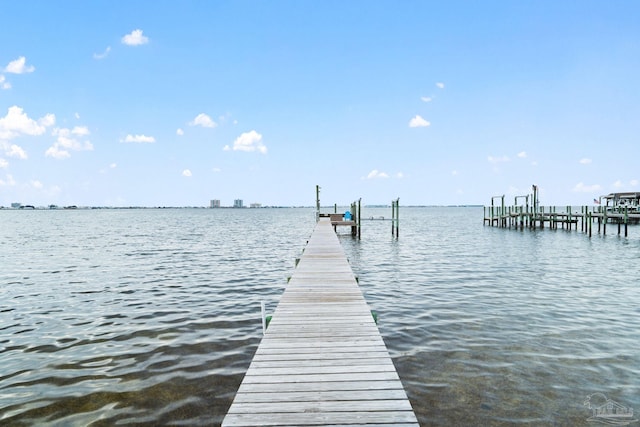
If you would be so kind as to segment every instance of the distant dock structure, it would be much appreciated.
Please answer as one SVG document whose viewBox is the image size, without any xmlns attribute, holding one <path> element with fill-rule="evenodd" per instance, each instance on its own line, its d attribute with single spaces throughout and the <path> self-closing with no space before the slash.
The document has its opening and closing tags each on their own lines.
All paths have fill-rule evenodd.
<svg viewBox="0 0 640 427">
<path fill-rule="evenodd" d="M 592 237 L 593 223 L 597 223 L 597 233 L 606 234 L 607 224 L 616 224 L 618 235 L 622 234 L 622 229 L 624 225 L 624 236 L 628 236 L 628 224 L 640 224 L 640 192 L 612 193 L 594 200 L 594 206 L 566 206 L 562 207 L 552 206 L 541 206 L 539 202 L 537 185 L 532 185 L 533 194 L 515 197 L 513 205 L 509 206 L 505 205 L 505 195 L 491 197 L 491 206 L 484 206 L 484 224 L 503 228 L 528 229 L 546 228 L 556 229 L 560 227 L 568 230 L 577 229 L 580 225 L 580 230 Z"/>
<path fill-rule="evenodd" d="M 320 186 L 316 184 L 316 218 L 317 222 L 321 217 L 326 217 L 330 218 L 331 224 L 337 233 L 337 226 L 346 226 L 351 227 L 351 235 L 360 239 L 361 237 L 361 226 L 362 222 L 361 209 L 362 204 L 360 199 L 351 203 L 350 210 L 343 213 L 339 213 L 337 204 L 334 204 L 334 213 L 322 213 L 320 201 Z M 392 200 L 391 205 L 392 212 L 390 221 L 392 225 L 392 237 L 399 239 L 399 197 L 395 200 Z M 370 220 L 379 219 L 385 220 L 383 218 L 375 218 L 371 217 Z"/>
</svg>

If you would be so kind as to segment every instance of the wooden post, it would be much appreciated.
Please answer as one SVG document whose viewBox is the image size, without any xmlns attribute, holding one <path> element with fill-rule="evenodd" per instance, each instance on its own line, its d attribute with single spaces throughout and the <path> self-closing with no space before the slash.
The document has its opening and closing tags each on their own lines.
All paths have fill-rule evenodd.
<svg viewBox="0 0 640 427">
<path fill-rule="evenodd" d="M 319 221 L 320 213 L 320 196 L 319 198 L 320 190 L 320 186 L 318 185 L 316 185 L 316 219 L 317 223 Z"/>
<path fill-rule="evenodd" d="M 396 239 L 400 238 L 399 237 L 399 198 L 397 198 L 396 203 Z"/>
<path fill-rule="evenodd" d="M 392 226 L 392 237 L 398 238 L 399 236 L 399 197 L 396 201 L 392 200 L 392 220 L 391 218 Z"/>
<path fill-rule="evenodd" d="M 359 198 L 358 203 L 357 221 L 358 235 L 358 239 L 362 238 L 361 237 L 361 198 Z"/>
<path fill-rule="evenodd" d="M 626 204 L 625 206 L 624 220 L 625 228 L 625 237 L 629 236 L 628 235 L 628 207 Z"/>
</svg>

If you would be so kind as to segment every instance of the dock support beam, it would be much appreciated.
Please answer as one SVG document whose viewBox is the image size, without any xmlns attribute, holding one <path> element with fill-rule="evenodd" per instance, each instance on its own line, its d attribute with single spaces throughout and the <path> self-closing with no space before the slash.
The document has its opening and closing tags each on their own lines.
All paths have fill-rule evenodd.
<svg viewBox="0 0 640 427">
<path fill-rule="evenodd" d="M 393 199 L 392 202 L 392 237 L 395 237 L 397 240 L 399 236 L 399 198 L 394 201 Z"/>
<path fill-rule="evenodd" d="M 318 222 L 320 217 L 320 186 L 318 185 L 316 185 L 316 222 Z"/>
</svg>

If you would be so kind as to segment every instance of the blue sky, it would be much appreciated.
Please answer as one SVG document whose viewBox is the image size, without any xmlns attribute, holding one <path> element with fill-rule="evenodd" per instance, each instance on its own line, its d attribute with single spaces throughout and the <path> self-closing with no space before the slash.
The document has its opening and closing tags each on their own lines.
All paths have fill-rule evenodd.
<svg viewBox="0 0 640 427">
<path fill-rule="evenodd" d="M 529 194 L 533 183 L 539 185 L 542 205 L 591 204 L 594 198 L 616 191 L 640 191 L 640 1 L 321 1 L 49 1 L 1 2 L 0 85 L 0 203 L 120 206 L 206 206 L 212 198 L 230 206 L 236 198 L 265 205 L 314 205 L 316 184 L 322 185 L 322 204 L 347 204 L 361 197 L 366 204 L 388 203 L 399 196 L 401 204 L 489 204 L 492 196 Z"/>
</svg>

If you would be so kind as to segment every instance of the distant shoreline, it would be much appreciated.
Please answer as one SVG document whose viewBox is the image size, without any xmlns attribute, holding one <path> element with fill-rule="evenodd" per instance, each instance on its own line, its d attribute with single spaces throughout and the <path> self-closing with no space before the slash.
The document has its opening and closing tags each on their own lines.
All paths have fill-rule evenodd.
<svg viewBox="0 0 640 427">
<path fill-rule="evenodd" d="M 250 207 L 243 207 L 223 206 L 214 208 L 203 206 L 126 206 L 119 207 L 103 206 L 67 206 L 63 207 L 55 206 L 41 206 L 25 205 L 18 207 L 12 207 L 0 206 L 0 210 L 14 211 L 29 210 L 143 210 L 166 209 L 192 209 L 215 210 L 250 210 L 273 209 L 315 209 L 315 206 L 272 206 Z M 404 208 L 456 208 L 479 207 L 483 207 L 483 205 L 471 205 L 411 205 L 401 206 Z M 391 208 L 391 205 L 366 205 L 362 208 L 372 209 L 383 208 Z M 335 205 L 329 206 L 322 206 L 321 209 L 334 209 Z M 348 208 L 348 206 L 337 206 L 340 208 Z"/>
</svg>

